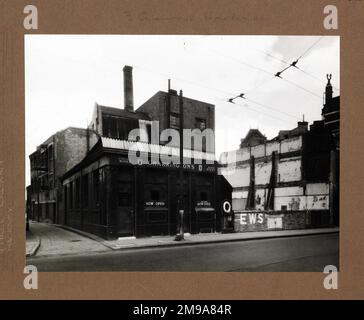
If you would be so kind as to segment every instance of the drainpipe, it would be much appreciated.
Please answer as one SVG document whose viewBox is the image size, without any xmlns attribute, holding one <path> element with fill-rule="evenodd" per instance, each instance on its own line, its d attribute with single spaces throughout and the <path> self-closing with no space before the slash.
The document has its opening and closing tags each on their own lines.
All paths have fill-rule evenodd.
<svg viewBox="0 0 364 320">
<path fill-rule="evenodd" d="M 329 193 L 329 198 L 330 196 L 329 203 L 329 224 L 332 225 L 334 224 L 334 213 L 335 209 L 336 183 L 336 150 L 331 150 L 330 153 L 330 164 Z"/>
</svg>

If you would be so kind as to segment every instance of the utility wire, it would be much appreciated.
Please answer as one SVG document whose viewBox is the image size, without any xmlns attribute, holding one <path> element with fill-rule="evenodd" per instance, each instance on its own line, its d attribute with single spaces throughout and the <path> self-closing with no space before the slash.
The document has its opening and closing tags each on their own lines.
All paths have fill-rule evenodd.
<svg viewBox="0 0 364 320">
<path fill-rule="evenodd" d="M 243 61 L 237 58 L 227 55 L 224 54 L 215 50 L 211 49 L 209 49 L 209 51 L 222 56 L 233 60 L 240 64 L 241 64 L 250 68 L 267 74 L 272 75 L 273 73 L 263 69 L 250 64 Z"/>
<path fill-rule="evenodd" d="M 231 95 L 233 94 L 230 92 L 226 92 L 226 91 L 211 87 L 192 81 L 184 79 L 177 77 L 172 77 L 169 75 L 154 71 L 145 67 L 137 66 L 134 67 L 137 68 L 142 69 L 153 74 L 157 74 L 156 73 L 165 78 L 168 79 L 168 78 L 177 80 L 199 86 L 214 92 L 219 91 L 226 94 Z M 295 119 L 299 119 L 299 118 L 291 114 L 281 111 L 277 109 L 250 99 L 249 99 L 243 96 L 246 94 L 239 94 L 233 98 L 227 99 L 232 101 L 221 100 L 227 102 L 231 102 L 235 99 L 240 97 L 245 99 L 250 102 L 265 108 L 276 112 L 287 116 Z M 276 77 L 273 76 L 247 92 L 248 93 L 250 93 L 255 90 L 262 86 Z M 292 85 L 296 85 L 295 84 L 291 82 Z M 307 89 L 301 88 L 305 91 Z M 309 92 L 313 95 L 315 93 Z M 320 99 L 322 98 L 318 96 Z"/>
<path fill-rule="evenodd" d="M 319 78 L 315 76 L 300 68 L 296 66 L 297 69 L 308 76 L 324 84 L 326 84 L 326 82 Z M 340 91 L 340 89 L 334 86 L 332 86 L 334 90 L 339 91 Z"/>
<path fill-rule="evenodd" d="M 195 85 L 206 88 L 210 91 L 214 92 L 218 91 L 231 95 L 232 93 L 217 89 L 217 88 L 210 87 L 200 84 L 196 82 L 176 77 L 172 77 L 169 75 L 158 72 L 156 72 L 150 69 L 143 67 L 139 66 L 135 66 L 135 68 L 143 69 L 144 70 L 153 74 L 158 74 L 164 78 L 169 79 L 167 78 L 178 80 L 184 82 L 190 83 L 193 85 Z M 258 105 L 262 107 L 276 112 L 287 116 L 295 119 L 299 119 L 299 118 L 291 114 L 281 111 L 277 109 L 250 99 L 244 98 L 248 101 L 254 104 Z M 258 87 L 262 86 L 262 85 L 271 80 L 275 78 L 273 76 L 266 81 L 262 83 L 253 89 L 254 90 Z M 229 102 L 231 101 L 227 101 L 220 98 L 214 98 L 225 103 Z M 238 94 L 234 99 L 239 97 L 243 98 L 244 94 Z M 252 107 L 249 107 L 249 109 L 250 109 L 260 113 Z M 279 118 L 274 117 L 272 118 L 278 119 L 283 121 L 285 121 Z M 268 114 L 265 115 L 273 117 L 272 116 Z M 234 104 L 240 105 L 238 104 L 234 102 Z M 243 105 L 239 104 L 241 105 L 239 106 L 245 106 Z M 252 90 L 248 91 L 251 92 Z"/>
<path fill-rule="evenodd" d="M 295 64 L 294 67 L 306 75 L 324 84 L 326 84 L 326 82 L 316 76 L 313 75 L 304 70 L 297 66 L 298 60 L 308 53 L 309 50 L 313 48 L 313 46 L 317 44 L 323 37 L 322 37 L 319 39 L 308 48 L 300 57 L 300 58 L 295 61 L 294 60 Z M 278 58 L 270 53 L 264 52 L 266 51 L 257 50 L 257 51 L 262 53 L 267 56 L 273 59 L 281 62 L 287 65 L 291 66 L 291 63 L 289 63 L 286 61 L 279 58 Z M 338 88 L 333 86 L 333 89 L 340 91 Z"/>
<path fill-rule="evenodd" d="M 232 104 L 246 108 L 260 114 L 283 122 L 292 124 L 294 122 L 292 121 L 286 120 L 275 116 L 261 111 L 254 108 L 246 104 L 246 105 L 241 104 L 239 103 L 227 101 L 217 98 L 217 100 L 219 100 L 224 103 L 232 103 Z"/>
<path fill-rule="evenodd" d="M 246 94 L 249 94 L 258 89 L 275 78 L 275 76 L 273 76 L 254 87 L 246 92 Z"/>
<path fill-rule="evenodd" d="M 313 43 L 306 51 L 302 54 L 301 55 L 297 60 L 297 61 L 299 60 L 309 52 L 315 45 L 323 39 L 323 36 L 321 36 L 318 40 Z"/>
<path fill-rule="evenodd" d="M 285 78 L 280 78 L 284 81 L 285 81 L 290 84 L 300 89 L 305 91 L 318 98 L 321 100 L 322 97 L 319 95 L 301 86 L 296 83 L 289 80 Z"/>
<path fill-rule="evenodd" d="M 158 72 L 149 68 L 142 66 L 138 65 L 134 65 L 134 67 L 140 70 L 145 71 L 154 75 L 157 74 L 162 77 L 166 79 L 172 79 L 191 84 L 192 85 L 201 87 L 215 93 L 217 91 L 231 96 L 234 93 L 208 86 L 207 86 L 197 82 L 181 78 L 172 76 L 164 73 Z M 245 98 L 245 94 L 240 94 L 235 97 L 227 100 L 229 101 L 218 99 L 224 102 L 233 102 L 233 100 L 239 97 L 244 98 L 248 101 L 255 104 L 267 109 L 283 114 L 292 118 L 298 119 L 297 117 L 279 110 L 275 108 L 265 105 L 253 100 Z M 250 67 L 269 74 L 272 76 L 247 92 L 250 93 L 275 78 L 271 73 L 262 69 L 253 66 L 248 64 L 245 64 L 250 66 Z M 284 80 L 299 88 L 320 98 L 322 98 L 311 91 L 310 91 L 292 82 L 282 78 Z M 250 109 L 253 110 L 251 106 Z"/>
<path fill-rule="evenodd" d="M 137 66 L 134 65 L 135 68 L 142 70 L 144 70 L 152 74 L 157 74 L 166 79 L 172 79 L 187 83 L 189 83 L 195 86 L 197 86 L 210 90 L 215 91 L 213 92 L 218 91 L 225 94 L 231 95 L 235 94 L 234 93 L 219 89 L 204 85 L 200 83 L 193 81 L 181 78 L 158 72 L 155 71 L 145 67 Z"/>
<path fill-rule="evenodd" d="M 278 110 L 269 106 L 258 102 L 247 98 L 244 98 L 248 101 L 258 105 L 264 108 L 275 111 L 276 112 L 280 113 L 286 116 L 293 118 L 297 120 L 300 120 L 300 118 L 289 113 L 287 113 L 283 111 Z"/>
<path fill-rule="evenodd" d="M 210 87 L 200 84 L 196 82 L 183 79 L 176 77 L 172 77 L 169 75 L 158 72 L 156 72 L 147 68 L 139 66 L 134 66 L 137 68 L 142 69 L 153 74 L 158 74 L 164 78 L 168 79 L 169 78 L 177 80 L 184 82 L 191 83 L 191 84 L 206 88 L 210 91 L 214 92 L 218 91 L 223 92 L 229 95 L 233 94 L 232 93 L 217 89 L 217 88 Z M 232 100 L 239 97 L 243 98 L 252 103 L 258 105 L 262 107 L 290 117 L 295 119 L 299 119 L 299 118 L 291 114 L 281 111 L 277 109 L 250 99 L 245 98 L 244 95 L 245 94 L 240 94 L 235 97 L 235 98 L 229 100 Z M 254 90 L 258 87 L 273 79 L 275 77 L 271 77 L 263 83 L 252 89 Z M 228 102 L 230 101 L 223 100 L 220 98 L 217 99 L 224 102 Z M 251 92 L 252 90 L 248 91 Z M 252 107 L 249 108 L 252 109 Z"/>
<path fill-rule="evenodd" d="M 283 63 L 285 64 L 289 64 L 288 62 L 282 59 L 278 58 L 274 56 L 270 53 L 266 52 L 262 50 L 257 49 L 255 50 L 273 59 Z"/>
<path fill-rule="evenodd" d="M 276 73 L 277 78 L 278 77 L 281 77 L 281 74 L 287 70 L 292 67 L 296 67 L 297 68 L 296 66 L 300 59 L 310 51 L 323 37 L 322 35 L 318 40 L 317 40 L 307 49 L 294 61 L 282 70 Z"/>
<path fill-rule="evenodd" d="M 322 35 L 318 40 L 317 40 L 308 48 L 294 61 L 290 64 L 283 60 L 276 58 L 270 54 L 264 52 L 264 55 L 265 54 L 289 65 L 285 67 L 285 68 L 275 74 L 274 73 L 274 77 L 277 77 L 284 80 L 294 86 L 321 99 L 321 96 L 320 96 L 313 92 L 303 87 L 292 81 L 286 79 L 281 76 L 285 71 L 292 67 L 294 67 L 300 70 L 302 70 L 296 66 L 299 60 L 307 54 L 323 37 Z M 255 67 L 251 65 L 244 63 L 245 64 L 256 69 L 270 74 L 271 73 L 263 69 Z M 249 93 L 255 90 L 260 87 L 266 83 L 262 83 L 262 84 L 252 89 Z M 240 96 L 237 96 L 237 97 L 229 99 L 230 100 L 228 101 L 233 100 Z M 269 80 L 267 82 L 271 80 L 269 78 Z"/>
</svg>

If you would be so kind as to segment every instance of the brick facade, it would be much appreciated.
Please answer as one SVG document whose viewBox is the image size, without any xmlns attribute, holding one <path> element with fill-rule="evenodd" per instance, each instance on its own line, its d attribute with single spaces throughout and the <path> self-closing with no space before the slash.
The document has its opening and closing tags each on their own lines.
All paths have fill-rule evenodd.
<svg viewBox="0 0 364 320">
<path fill-rule="evenodd" d="M 62 184 L 60 179 L 64 173 L 68 171 L 85 157 L 87 153 L 87 149 L 92 147 L 97 142 L 97 134 L 83 129 L 70 127 L 54 134 L 45 141 L 29 156 L 31 164 L 31 184 L 28 188 L 27 207 L 30 212 L 28 212 L 29 216 L 35 220 L 63 223 L 61 216 L 59 212 L 63 210 L 60 200 L 62 196 Z"/>
</svg>

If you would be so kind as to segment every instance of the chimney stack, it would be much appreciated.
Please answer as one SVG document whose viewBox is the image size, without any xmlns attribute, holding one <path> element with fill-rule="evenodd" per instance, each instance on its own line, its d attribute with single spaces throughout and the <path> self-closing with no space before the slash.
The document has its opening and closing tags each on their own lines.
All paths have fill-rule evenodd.
<svg viewBox="0 0 364 320">
<path fill-rule="evenodd" d="M 132 71 L 132 67 L 130 66 L 124 66 L 123 70 L 124 74 L 124 110 L 127 110 L 132 112 L 134 111 L 133 100 L 133 86 Z"/>
</svg>

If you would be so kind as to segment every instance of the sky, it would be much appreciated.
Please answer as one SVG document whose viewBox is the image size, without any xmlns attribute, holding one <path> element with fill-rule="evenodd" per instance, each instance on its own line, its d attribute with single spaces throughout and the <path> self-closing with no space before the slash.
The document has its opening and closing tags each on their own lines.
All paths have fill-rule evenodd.
<svg viewBox="0 0 364 320">
<path fill-rule="evenodd" d="M 240 141 L 251 128 L 257 128 L 269 139 L 275 137 L 280 130 L 293 129 L 302 118 L 311 123 L 315 120 L 320 120 L 327 74 L 331 73 L 335 96 L 340 94 L 340 38 L 336 36 L 236 36 L 104 35 L 25 35 L 25 103 L 26 125 L 26 185 L 30 184 L 29 155 L 53 133 L 71 126 L 85 128 L 90 120 L 95 103 L 123 109 L 123 66 L 128 65 L 133 66 L 134 103 L 135 109 L 161 89 L 166 92 L 170 78 L 172 90 L 183 90 L 183 96 L 215 104 L 215 133 L 217 158 L 222 152 L 238 149 Z M 298 58 L 297 68 L 290 67 L 279 78 L 273 76 Z M 234 105 L 227 100 L 242 93 L 246 99 L 236 98 Z"/>
</svg>

